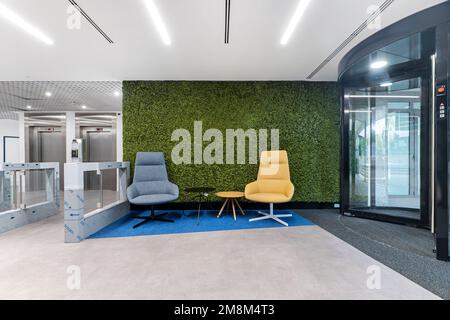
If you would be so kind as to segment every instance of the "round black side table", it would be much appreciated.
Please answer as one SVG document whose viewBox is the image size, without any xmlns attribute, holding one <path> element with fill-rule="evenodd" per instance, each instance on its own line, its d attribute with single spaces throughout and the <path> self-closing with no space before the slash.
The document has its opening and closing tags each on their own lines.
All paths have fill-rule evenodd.
<svg viewBox="0 0 450 320">
<path fill-rule="evenodd" d="M 200 222 L 200 219 L 201 207 L 204 202 L 207 203 L 210 195 L 215 191 L 215 187 L 194 187 L 190 188 L 186 188 L 185 191 L 186 193 L 191 194 L 193 195 L 192 200 L 196 201 L 198 205 L 197 220 L 197 224 L 201 223 Z"/>
</svg>

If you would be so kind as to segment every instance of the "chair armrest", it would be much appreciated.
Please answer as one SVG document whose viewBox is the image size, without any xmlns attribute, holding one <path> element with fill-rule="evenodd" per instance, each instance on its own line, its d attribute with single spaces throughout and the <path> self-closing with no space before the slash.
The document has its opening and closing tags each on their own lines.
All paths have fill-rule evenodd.
<svg viewBox="0 0 450 320">
<path fill-rule="evenodd" d="M 176 195 L 178 198 L 179 194 L 179 187 L 173 183 L 169 182 L 167 184 L 167 191 L 169 194 Z"/>
<path fill-rule="evenodd" d="M 290 199 L 292 199 L 294 195 L 295 190 L 295 186 L 291 183 L 293 182 L 288 182 L 286 186 L 285 193 L 286 196 Z"/>
<path fill-rule="evenodd" d="M 139 194 L 135 184 L 131 184 L 127 189 L 127 196 L 128 200 L 130 200 L 135 198 L 140 195 Z"/>
<path fill-rule="evenodd" d="M 245 196 L 247 197 L 249 195 L 254 194 L 259 192 L 258 182 L 256 181 L 246 185 L 245 190 Z"/>
</svg>

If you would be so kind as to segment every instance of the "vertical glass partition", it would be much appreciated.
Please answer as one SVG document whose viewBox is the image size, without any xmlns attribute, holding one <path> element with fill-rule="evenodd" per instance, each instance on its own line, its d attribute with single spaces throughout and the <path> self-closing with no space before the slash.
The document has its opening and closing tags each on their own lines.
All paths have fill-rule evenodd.
<svg viewBox="0 0 450 320">
<path fill-rule="evenodd" d="M 9 179 L 4 171 L 0 171 L 0 213 L 6 211 L 7 211 L 12 209 L 11 191 L 11 186 L 10 179 Z"/>
<path fill-rule="evenodd" d="M 53 193 L 55 189 L 54 180 L 54 170 L 32 170 L 30 171 L 24 171 L 18 173 L 18 178 L 23 182 L 24 181 L 28 182 L 24 184 L 24 191 L 19 193 L 20 197 L 21 197 L 20 201 L 25 207 L 29 207 L 35 205 L 47 202 L 49 198 L 49 192 Z"/>
<path fill-rule="evenodd" d="M 85 182 L 84 187 L 84 191 L 85 205 L 84 203 L 85 212 L 89 212 L 103 207 L 102 192 L 103 194 L 102 187 L 102 176 L 101 172 L 93 171 L 87 171 L 83 173 Z"/>
<path fill-rule="evenodd" d="M 117 185 L 116 180 L 119 174 L 117 169 L 106 169 L 98 172 L 96 171 L 87 171 L 83 173 L 84 177 L 84 193 L 85 203 L 84 208 L 86 213 L 103 208 L 120 200 L 120 194 L 116 186 Z M 110 180 L 111 176 L 114 180 L 112 184 Z"/>
</svg>

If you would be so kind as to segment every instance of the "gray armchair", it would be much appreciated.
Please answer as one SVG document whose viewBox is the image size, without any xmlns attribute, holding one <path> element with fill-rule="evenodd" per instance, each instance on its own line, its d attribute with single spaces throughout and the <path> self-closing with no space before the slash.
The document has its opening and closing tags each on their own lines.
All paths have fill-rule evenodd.
<svg viewBox="0 0 450 320">
<path fill-rule="evenodd" d="M 154 205 L 164 204 L 178 199 L 179 193 L 178 186 L 169 181 L 163 153 L 155 152 L 139 152 L 136 157 L 133 184 L 128 187 L 127 192 L 128 199 L 131 204 L 138 206 L 151 206 L 151 216 L 133 216 L 134 219 L 144 220 L 133 227 L 136 228 L 148 222 L 154 221 L 173 222 L 175 221 L 163 217 L 169 213 L 155 215 Z"/>
</svg>

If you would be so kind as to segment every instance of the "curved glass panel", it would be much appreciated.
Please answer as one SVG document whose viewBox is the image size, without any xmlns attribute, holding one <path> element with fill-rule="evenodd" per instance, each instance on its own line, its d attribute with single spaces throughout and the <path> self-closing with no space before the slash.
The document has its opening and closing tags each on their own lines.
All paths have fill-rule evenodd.
<svg viewBox="0 0 450 320">
<path fill-rule="evenodd" d="M 409 36 L 388 45 L 374 52 L 363 58 L 344 73 L 346 78 L 360 75 L 369 72 L 374 75 L 383 75 L 387 67 L 416 60 L 420 60 L 422 57 L 422 48 L 421 33 L 416 33 L 416 34 Z"/>
</svg>

